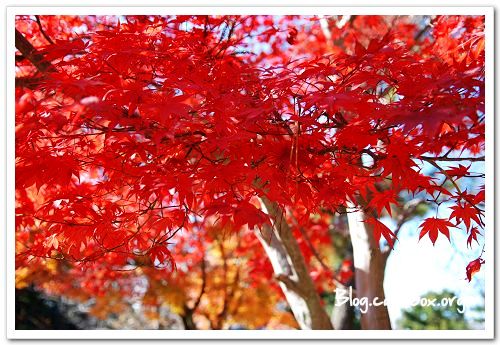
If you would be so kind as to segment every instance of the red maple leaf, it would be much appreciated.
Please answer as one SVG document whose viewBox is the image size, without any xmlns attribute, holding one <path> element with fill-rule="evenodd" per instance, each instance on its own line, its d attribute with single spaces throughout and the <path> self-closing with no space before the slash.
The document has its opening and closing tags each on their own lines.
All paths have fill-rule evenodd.
<svg viewBox="0 0 500 345">
<path fill-rule="evenodd" d="M 457 222 L 464 222 L 468 230 L 471 224 L 471 220 L 475 221 L 478 225 L 480 223 L 479 214 L 477 209 L 467 202 L 462 205 L 460 204 L 450 207 L 453 211 L 450 216 L 450 219 L 456 218 Z"/>
<path fill-rule="evenodd" d="M 156 245 L 149 250 L 149 256 L 154 266 L 159 269 L 166 269 L 171 270 L 175 269 L 175 263 L 171 253 L 168 248 L 164 245 Z"/>
<path fill-rule="evenodd" d="M 449 227 L 455 227 L 449 220 L 431 217 L 425 220 L 418 228 L 422 228 L 419 237 L 419 241 L 424 235 L 428 234 L 431 241 L 434 245 L 437 239 L 439 232 L 443 233 L 450 241 L 449 232 Z"/>
<path fill-rule="evenodd" d="M 458 167 L 453 167 L 445 171 L 451 177 L 457 177 L 457 179 L 468 175 L 468 169 L 470 168 L 470 164 L 468 168 L 467 166 L 461 165 L 460 163 Z"/>
<path fill-rule="evenodd" d="M 480 236 L 481 234 L 478 228 L 477 227 L 473 227 L 470 231 L 470 233 L 467 240 L 467 246 L 470 247 L 472 246 L 472 241 L 475 240 L 479 245 L 478 239 L 477 241 L 477 237 L 478 233 Z"/>
<path fill-rule="evenodd" d="M 391 249 L 393 248 L 394 242 L 397 238 L 395 234 L 384 224 L 377 219 L 375 218 L 370 218 L 364 221 L 367 223 L 373 226 L 373 232 L 375 240 L 378 244 L 380 240 L 381 236 L 383 236 L 386 240 Z"/>
<path fill-rule="evenodd" d="M 376 192 L 371 199 L 368 206 L 372 207 L 376 209 L 379 216 L 385 207 L 388 213 L 392 216 L 390 203 L 397 204 L 397 199 L 396 201 L 397 196 L 394 190 L 388 190 L 381 192 Z"/>
<path fill-rule="evenodd" d="M 236 209 L 235 209 L 233 217 L 235 226 L 239 228 L 247 223 L 250 229 L 252 229 L 256 226 L 265 223 L 269 223 L 269 219 L 268 215 L 260 210 L 250 203 L 246 201 L 241 201 Z"/>
<path fill-rule="evenodd" d="M 478 204 L 485 201 L 485 185 L 482 185 L 479 192 L 473 199 L 473 203 L 477 205 Z"/>
<path fill-rule="evenodd" d="M 485 262 L 482 258 L 477 258 L 469 263 L 466 268 L 466 270 L 467 280 L 470 282 L 474 274 L 480 271 L 482 264 L 486 263 Z"/>
</svg>

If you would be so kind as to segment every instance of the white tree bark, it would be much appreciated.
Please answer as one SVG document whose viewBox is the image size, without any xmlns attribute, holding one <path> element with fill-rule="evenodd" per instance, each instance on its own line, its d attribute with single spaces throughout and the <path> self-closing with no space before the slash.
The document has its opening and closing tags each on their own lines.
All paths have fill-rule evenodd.
<svg viewBox="0 0 500 345">
<path fill-rule="evenodd" d="M 262 210 L 267 213 L 272 220 L 272 225 L 264 225 L 260 232 L 256 231 L 257 236 L 264 248 L 272 264 L 276 278 L 277 278 L 291 309 L 301 329 L 333 329 L 328 315 L 321 304 L 320 298 L 316 290 L 297 242 L 293 235 L 289 226 L 286 221 L 285 216 L 279 205 L 270 201 L 265 197 L 261 197 Z"/>
<path fill-rule="evenodd" d="M 379 302 L 384 302 L 385 298 L 383 285 L 386 260 L 387 256 L 379 250 L 379 243 L 375 243 L 373 236 L 373 228 L 369 225 L 363 222 L 365 219 L 365 213 L 359 210 L 353 211 L 354 206 L 350 205 L 351 210 L 348 213 L 349 230 L 353 249 L 353 253 L 355 272 L 355 282 L 356 298 L 365 298 L 368 303 Z M 391 325 L 387 307 L 382 304 L 378 306 L 370 306 L 366 313 L 361 313 L 361 323 L 362 329 L 391 329 Z"/>
</svg>

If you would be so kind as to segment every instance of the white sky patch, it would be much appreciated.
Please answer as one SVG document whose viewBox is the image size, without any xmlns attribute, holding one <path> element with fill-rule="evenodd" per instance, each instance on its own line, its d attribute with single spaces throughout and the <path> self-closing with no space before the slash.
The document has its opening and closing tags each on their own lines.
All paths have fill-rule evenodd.
<svg viewBox="0 0 500 345">
<path fill-rule="evenodd" d="M 422 220 L 413 220 L 404 225 L 399 234 L 395 249 L 390 255 L 387 264 L 384 285 L 390 318 L 394 328 L 401 315 L 401 309 L 407 308 L 413 302 L 428 292 L 440 292 L 446 289 L 454 292 L 463 301 L 466 319 L 472 307 L 483 302 L 479 285 L 484 288 L 484 269 L 474 275 L 470 284 L 466 279 L 466 265 L 480 254 L 482 247 L 474 242 L 471 250 L 466 248 L 466 235 L 464 229 L 450 229 L 451 244 L 441 233 L 433 247 L 427 235 L 418 242 L 418 228 Z"/>
</svg>

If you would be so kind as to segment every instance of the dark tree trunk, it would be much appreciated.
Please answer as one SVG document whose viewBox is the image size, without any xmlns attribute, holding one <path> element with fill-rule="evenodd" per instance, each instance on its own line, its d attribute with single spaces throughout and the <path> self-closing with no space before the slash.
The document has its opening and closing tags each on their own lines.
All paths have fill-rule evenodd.
<svg viewBox="0 0 500 345">
<path fill-rule="evenodd" d="M 182 315 L 182 321 L 185 329 L 188 330 L 196 330 L 197 328 L 195 322 L 194 324 L 193 315 L 193 311 L 189 309 L 187 310 L 186 310 L 184 315 Z"/>
</svg>

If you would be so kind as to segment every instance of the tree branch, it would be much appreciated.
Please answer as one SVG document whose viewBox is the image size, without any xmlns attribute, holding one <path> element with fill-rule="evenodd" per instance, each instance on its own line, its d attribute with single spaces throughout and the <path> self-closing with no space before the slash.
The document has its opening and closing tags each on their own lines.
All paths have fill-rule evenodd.
<svg viewBox="0 0 500 345">
<path fill-rule="evenodd" d="M 430 161 L 485 161 L 485 156 L 475 157 L 447 157 L 445 156 L 437 157 L 421 156 L 418 158 L 423 160 Z"/>
<path fill-rule="evenodd" d="M 396 229 L 394 231 L 395 236 L 397 237 L 403 225 L 413 217 L 416 210 L 418 206 L 422 204 L 426 204 L 426 199 L 416 198 L 418 199 L 413 199 L 409 201 L 403 206 L 402 211 L 398 216 L 397 219 Z M 386 247 L 382 252 L 385 260 L 387 260 L 389 256 L 393 250 L 389 247 Z"/>
<path fill-rule="evenodd" d="M 50 72 L 55 72 L 56 70 L 52 64 L 44 58 L 42 54 L 25 38 L 23 34 L 16 29 L 15 32 L 15 44 L 16 48 L 20 51 L 22 55 L 30 61 L 39 71 L 43 73 Z"/>
<path fill-rule="evenodd" d="M 285 284 L 289 289 L 293 291 L 300 296 L 304 296 L 305 292 L 296 281 L 293 280 L 288 276 L 284 274 L 279 274 L 274 276 L 276 280 Z"/>
<path fill-rule="evenodd" d="M 15 82 L 15 87 L 25 87 L 29 89 L 34 89 L 36 85 L 38 85 L 43 79 L 44 78 L 34 76 L 31 76 L 27 77 L 16 77 Z"/>
<path fill-rule="evenodd" d="M 35 17 L 40 31 L 43 36 L 50 44 L 54 44 L 54 42 L 52 40 L 44 30 L 41 23 L 40 18 L 37 14 Z"/>
<path fill-rule="evenodd" d="M 206 286 L 206 279 L 207 281 L 206 274 L 206 269 L 205 254 L 205 250 L 203 253 L 203 257 L 201 263 L 201 273 L 202 283 L 199 294 L 198 295 L 196 299 L 192 308 L 188 308 L 193 312 L 197 309 L 205 292 Z"/>
</svg>

